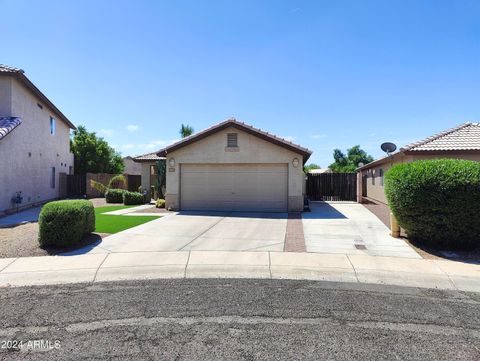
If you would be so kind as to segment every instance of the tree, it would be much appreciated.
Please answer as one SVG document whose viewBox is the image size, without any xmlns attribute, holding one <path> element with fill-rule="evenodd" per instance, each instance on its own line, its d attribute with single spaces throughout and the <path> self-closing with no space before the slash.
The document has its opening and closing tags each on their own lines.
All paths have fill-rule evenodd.
<svg viewBox="0 0 480 361">
<path fill-rule="evenodd" d="M 74 155 L 74 166 L 76 174 L 84 174 L 88 172 L 95 173 L 101 173 L 118 174 L 123 172 L 124 167 L 121 155 L 112 148 L 108 144 L 103 138 L 97 137 L 95 132 L 88 132 L 84 126 L 79 126 L 73 133 L 74 135 L 71 144 L 71 150 Z"/>
<path fill-rule="evenodd" d="M 311 163 L 307 165 L 304 165 L 304 173 L 307 174 L 310 170 L 314 169 L 318 169 L 322 168 L 318 165 L 314 163 Z"/>
<path fill-rule="evenodd" d="M 374 160 L 372 156 L 368 155 L 365 151 L 361 149 L 359 145 L 355 145 L 347 150 L 347 156 L 339 149 L 334 149 L 333 154 L 334 162 L 329 167 L 332 171 L 337 173 L 350 172 L 355 172 L 358 167 L 360 163 L 367 164 Z"/>
<path fill-rule="evenodd" d="M 166 198 L 165 197 L 166 183 L 166 159 L 162 159 L 158 161 L 157 160 L 156 165 L 157 174 L 156 179 L 155 186 L 157 194 L 157 198 L 162 199 Z"/>
<path fill-rule="evenodd" d="M 182 124 L 181 126 L 180 133 L 181 137 L 184 138 L 185 138 L 193 134 L 194 133 L 194 129 L 191 126 Z"/>
</svg>

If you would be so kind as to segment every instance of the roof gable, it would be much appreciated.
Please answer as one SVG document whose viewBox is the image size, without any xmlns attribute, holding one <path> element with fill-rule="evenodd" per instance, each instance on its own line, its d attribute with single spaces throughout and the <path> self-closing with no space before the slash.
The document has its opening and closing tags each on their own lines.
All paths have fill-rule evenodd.
<svg viewBox="0 0 480 361">
<path fill-rule="evenodd" d="M 65 123 L 72 129 L 76 129 L 75 125 L 45 96 L 25 75 L 23 70 L 19 68 L 16 68 L 0 64 L 0 75 L 9 75 L 13 76 L 31 91 L 54 111 L 64 123 Z"/>
<path fill-rule="evenodd" d="M 232 127 L 238 129 L 281 147 L 285 148 L 302 155 L 304 162 L 309 158 L 312 153 L 309 149 L 305 148 L 279 137 L 239 121 L 233 118 L 231 118 L 210 127 L 200 132 L 196 133 L 160 150 L 157 154 L 158 156 L 165 157 L 168 153 L 184 147 L 197 141 L 205 138 L 227 128 Z"/>
</svg>

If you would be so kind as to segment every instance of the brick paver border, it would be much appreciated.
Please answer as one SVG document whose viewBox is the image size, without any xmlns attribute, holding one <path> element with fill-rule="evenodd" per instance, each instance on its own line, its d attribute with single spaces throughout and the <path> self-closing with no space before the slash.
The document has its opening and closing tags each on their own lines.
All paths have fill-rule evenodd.
<svg viewBox="0 0 480 361">
<path fill-rule="evenodd" d="M 289 212 L 288 217 L 285 237 L 284 248 L 284 252 L 306 252 L 306 248 L 304 235 L 303 228 L 302 216 L 301 212 Z"/>
</svg>

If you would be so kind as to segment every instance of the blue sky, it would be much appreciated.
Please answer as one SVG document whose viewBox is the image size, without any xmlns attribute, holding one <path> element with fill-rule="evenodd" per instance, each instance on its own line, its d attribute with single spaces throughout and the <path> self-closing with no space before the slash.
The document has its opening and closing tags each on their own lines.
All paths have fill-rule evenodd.
<svg viewBox="0 0 480 361">
<path fill-rule="evenodd" d="M 77 125 L 83 124 L 105 138 L 124 155 L 135 155 L 155 150 L 180 137 L 178 131 L 182 122 L 200 130 L 232 116 L 314 150 L 311 161 L 327 167 L 332 160 L 332 150 L 359 144 L 375 157 L 381 157 L 380 143 L 390 141 L 403 145 L 466 121 L 480 121 L 480 1 L 420 1 L 247 1 L 44 1 L 0 0 L 0 40 L 0 63 L 23 68 L 30 79 Z"/>
</svg>

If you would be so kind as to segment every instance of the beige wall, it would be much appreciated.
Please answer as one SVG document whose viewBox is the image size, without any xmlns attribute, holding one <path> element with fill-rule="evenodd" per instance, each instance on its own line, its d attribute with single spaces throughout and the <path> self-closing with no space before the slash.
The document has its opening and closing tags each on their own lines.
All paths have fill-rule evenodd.
<svg viewBox="0 0 480 361">
<path fill-rule="evenodd" d="M 148 197 L 152 198 L 153 194 L 150 194 L 150 167 L 156 163 L 154 162 L 142 162 L 141 165 L 141 183 L 142 191 L 147 189 L 148 193 Z"/>
<path fill-rule="evenodd" d="M 11 94 L 10 110 L 0 102 L 0 116 L 13 116 L 22 118 L 22 123 L 15 130 L 0 141 L 0 213 L 12 207 L 11 199 L 17 191 L 22 191 L 23 199 L 22 206 L 53 199 L 59 197 L 59 172 L 68 173 L 70 165 L 73 170 L 73 156 L 69 148 L 69 137 L 70 129 L 56 114 L 38 99 L 24 86 L 15 79 L 11 77 L 0 76 L 0 94 Z M 50 115 L 56 119 L 56 130 L 55 135 L 50 135 Z M 52 167 L 55 167 L 55 188 L 51 188 L 51 177 Z M 37 103 L 43 104 L 43 109 L 38 108 Z"/>
<path fill-rule="evenodd" d="M 142 168 L 141 163 L 136 162 L 130 157 L 125 157 L 124 159 L 123 157 L 124 170 L 123 174 L 137 175 L 141 175 L 142 170 L 140 169 Z"/>
<path fill-rule="evenodd" d="M 11 84 L 12 80 L 10 76 L 0 76 L 0 117 L 5 116 L 10 116 L 11 112 Z"/>
<path fill-rule="evenodd" d="M 289 211 L 299 211 L 303 210 L 303 188 L 304 176 L 302 164 L 302 156 L 294 152 L 273 144 L 236 128 L 227 128 L 206 138 L 197 141 L 189 145 L 172 152 L 167 155 L 167 171 L 166 208 L 178 209 L 180 197 L 180 171 L 181 164 L 195 163 L 196 164 L 210 164 L 233 163 L 241 164 L 250 163 L 288 164 L 288 207 Z M 228 133 L 238 133 L 238 151 L 226 151 Z M 174 172 L 170 171 L 169 162 L 169 158 L 175 158 L 175 163 Z M 298 158 L 300 165 L 296 168 L 293 167 L 292 162 L 294 158 Z"/>
<path fill-rule="evenodd" d="M 387 200 L 384 191 L 384 187 L 380 175 L 380 170 L 383 170 L 384 175 L 394 164 L 412 162 L 418 160 L 423 160 L 443 158 L 464 159 L 469 160 L 480 161 L 480 153 L 474 154 L 475 153 L 455 152 L 444 152 L 446 153 L 430 154 L 423 153 L 413 154 L 400 154 L 400 156 L 393 161 L 387 161 L 374 167 L 361 171 L 362 176 L 368 175 L 366 183 L 367 191 L 367 197 L 380 202 L 387 204 Z M 375 180 L 374 185 L 372 181 L 373 177 Z"/>
</svg>

